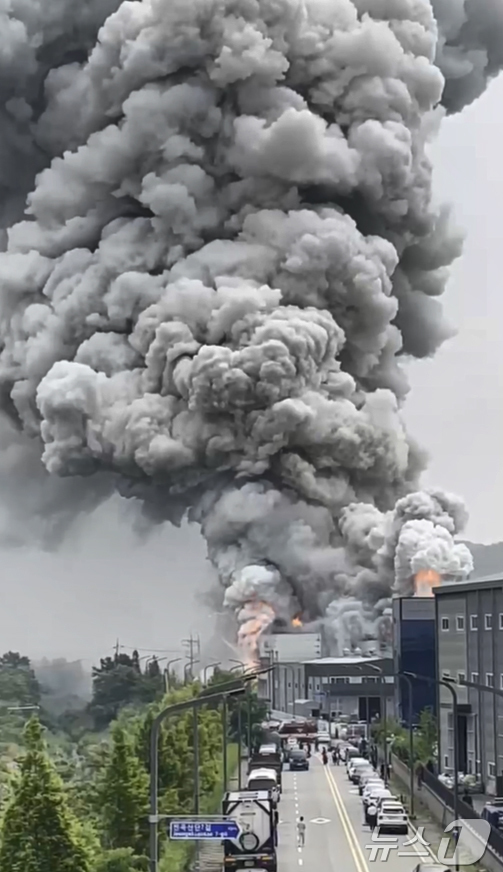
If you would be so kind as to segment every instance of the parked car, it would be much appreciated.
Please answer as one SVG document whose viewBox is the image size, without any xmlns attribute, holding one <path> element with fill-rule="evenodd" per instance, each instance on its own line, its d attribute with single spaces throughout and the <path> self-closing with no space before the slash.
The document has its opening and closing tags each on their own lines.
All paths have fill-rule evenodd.
<svg viewBox="0 0 503 872">
<path fill-rule="evenodd" d="M 386 786 L 383 780 L 377 776 L 376 777 L 367 781 L 363 787 L 362 798 L 368 795 L 376 790 L 380 788 L 384 789 Z"/>
<path fill-rule="evenodd" d="M 364 760 L 352 762 L 353 763 L 348 768 L 348 776 L 350 780 L 355 784 L 357 784 L 360 770 L 367 770 L 368 766 L 368 761 Z"/>
<path fill-rule="evenodd" d="M 387 800 L 382 802 L 378 809 L 376 826 L 378 833 L 385 832 L 397 832 L 407 834 L 408 830 L 408 817 L 403 805 L 396 801 Z"/>
<path fill-rule="evenodd" d="M 503 830 L 503 798 L 496 797 L 485 804 L 481 814 L 481 818 L 489 822 L 491 826 L 495 827 L 496 829 Z"/>
<path fill-rule="evenodd" d="M 357 748 L 354 747 L 347 743 L 341 747 L 341 755 L 343 760 L 347 765 L 350 760 L 358 758 L 363 759 L 360 754 Z"/>
<path fill-rule="evenodd" d="M 349 769 L 359 764 L 360 765 L 364 764 L 364 765 L 368 766 L 368 761 L 357 754 L 356 756 L 346 757 L 346 770 L 349 774 Z"/>
<path fill-rule="evenodd" d="M 289 767 L 290 771 L 296 771 L 309 770 L 309 766 L 310 766 L 306 751 L 299 748 L 295 748 L 290 751 L 289 760 Z"/>
<path fill-rule="evenodd" d="M 383 802 L 388 802 L 393 801 L 396 799 L 387 788 L 380 788 L 363 798 L 363 810 L 366 822 L 368 822 L 367 817 L 367 811 L 371 805 L 375 806 L 378 811 Z"/>
<path fill-rule="evenodd" d="M 359 795 L 362 795 L 365 784 L 369 779 L 375 779 L 379 777 L 372 768 L 369 767 L 368 769 L 360 768 L 356 770 L 355 777 L 355 782 L 358 786 L 359 791 Z"/>
</svg>

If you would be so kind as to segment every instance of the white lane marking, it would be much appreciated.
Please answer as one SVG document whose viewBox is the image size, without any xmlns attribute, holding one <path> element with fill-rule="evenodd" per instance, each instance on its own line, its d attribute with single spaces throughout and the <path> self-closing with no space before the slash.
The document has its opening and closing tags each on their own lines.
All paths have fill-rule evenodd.
<svg viewBox="0 0 503 872">
<path fill-rule="evenodd" d="M 301 858 L 299 858 L 298 862 L 301 867 L 303 864 L 303 859 Z"/>
</svg>

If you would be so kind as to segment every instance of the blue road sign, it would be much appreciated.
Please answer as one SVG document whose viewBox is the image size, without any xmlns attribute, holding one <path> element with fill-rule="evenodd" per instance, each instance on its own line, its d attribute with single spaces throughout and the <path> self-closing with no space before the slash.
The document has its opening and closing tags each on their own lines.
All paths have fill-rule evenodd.
<svg viewBox="0 0 503 872">
<path fill-rule="evenodd" d="M 233 821 L 223 821 L 186 820 L 182 821 L 170 821 L 170 839 L 175 840 L 212 840 L 219 841 L 227 839 L 235 839 L 240 835 L 240 830 L 237 824 Z"/>
</svg>

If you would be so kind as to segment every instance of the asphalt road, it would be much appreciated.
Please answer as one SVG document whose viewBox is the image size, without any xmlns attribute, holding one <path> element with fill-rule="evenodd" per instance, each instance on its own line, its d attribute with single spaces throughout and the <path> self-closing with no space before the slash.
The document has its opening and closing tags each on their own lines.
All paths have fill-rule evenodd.
<svg viewBox="0 0 503 872">
<path fill-rule="evenodd" d="M 309 772 L 283 772 L 283 791 L 279 808 L 279 872 L 293 872 L 301 867 L 306 872 L 388 872 L 412 872 L 419 862 L 432 864 L 435 858 L 418 839 L 407 847 L 404 843 L 415 838 L 415 831 L 410 828 L 408 836 L 388 836 L 390 843 L 372 841 L 372 835 L 368 827 L 363 823 L 362 802 L 357 790 L 348 780 L 344 764 L 337 767 L 330 763 L 324 767 L 318 757 L 312 757 Z M 296 822 L 302 814 L 307 826 L 305 848 L 297 848 Z M 383 850 L 389 844 L 390 851 Z"/>
</svg>

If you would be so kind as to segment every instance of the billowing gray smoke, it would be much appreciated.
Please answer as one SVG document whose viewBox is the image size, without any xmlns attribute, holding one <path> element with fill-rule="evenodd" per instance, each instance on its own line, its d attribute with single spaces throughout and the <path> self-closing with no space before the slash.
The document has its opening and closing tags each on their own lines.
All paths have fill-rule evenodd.
<svg viewBox="0 0 503 872">
<path fill-rule="evenodd" d="M 399 412 L 409 390 L 402 360 L 431 355 L 450 334 L 439 305 L 448 267 L 462 248 L 445 212 L 433 209 L 428 143 L 446 111 L 456 111 L 479 95 L 503 62 L 501 3 L 491 0 L 155 0 L 118 3 L 12 2 L 0 16 L 0 173 L 2 226 L 10 228 L 1 261 L 0 373 L 4 413 L 18 429 L 17 450 L 28 442 L 52 476 L 109 476 L 126 494 L 141 497 L 151 518 L 177 520 L 188 510 L 200 522 L 230 607 L 247 622 L 249 600 L 267 602 L 284 620 L 301 611 L 308 621 L 323 619 L 338 648 L 373 632 L 386 636 L 391 590 L 411 591 L 414 574 L 426 563 L 452 578 L 467 577 L 472 558 L 453 538 L 465 522 L 461 503 L 451 496 L 418 491 L 424 457 L 406 433 Z M 20 205 L 29 189 L 25 221 Z"/>
</svg>

